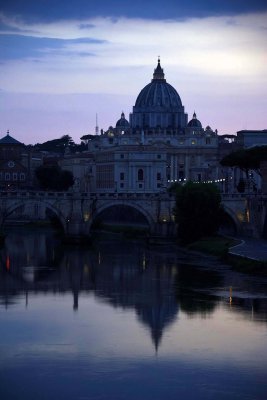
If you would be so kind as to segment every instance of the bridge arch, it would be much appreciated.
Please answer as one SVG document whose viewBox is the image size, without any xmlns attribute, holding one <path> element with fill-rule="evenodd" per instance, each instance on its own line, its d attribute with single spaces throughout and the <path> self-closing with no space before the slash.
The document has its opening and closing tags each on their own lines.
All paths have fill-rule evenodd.
<svg viewBox="0 0 267 400">
<path fill-rule="evenodd" d="M 118 201 L 117 199 L 109 202 L 106 202 L 97 206 L 97 210 L 93 213 L 91 221 L 91 226 L 95 223 L 98 218 L 106 211 L 111 210 L 114 206 L 114 210 L 119 208 L 124 209 L 132 209 L 136 211 L 143 217 L 146 222 L 150 232 L 152 232 L 156 221 L 153 217 L 152 213 L 148 212 L 145 208 L 135 202 L 127 201 L 128 202 L 122 201 Z"/>
<path fill-rule="evenodd" d="M 263 206 L 262 219 L 262 237 L 265 239 L 267 239 L 267 202 L 265 202 Z"/>
<path fill-rule="evenodd" d="M 220 227 L 220 231 L 222 231 L 222 233 L 232 233 L 230 234 L 240 233 L 241 231 L 241 227 L 240 222 L 237 216 L 234 211 L 230 208 L 228 206 L 224 205 L 223 209 L 223 213 L 221 213 L 225 215 L 225 217 L 224 219 L 222 215 L 222 223 Z"/>
<path fill-rule="evenodd" d="M 29 207 L 35 207 L 36 204 L 40 205 L 42 208 L 50 210 L 56 216 L 65 232 L 66 230 L 66 217 L 59 208 L 55 206 L 49 202 L 43 199 L 28 199 L 26 204 L 24 199 L 18 199 L 20 200 L 15 200 L 6 208 L 2 211 L 1 220 L 2 225 L 4 225 L 7 218 L 19 208 L 25 206 L 25 204 Z"/>
</svg>

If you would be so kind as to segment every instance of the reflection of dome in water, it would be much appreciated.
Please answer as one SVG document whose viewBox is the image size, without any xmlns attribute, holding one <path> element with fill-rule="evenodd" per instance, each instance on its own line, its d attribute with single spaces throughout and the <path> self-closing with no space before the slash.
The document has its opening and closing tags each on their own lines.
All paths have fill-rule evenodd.
<svg viewBox="0 0 267 400">
<path fill-rule="evenodd" d="M 138 310 L 138 314 L 140 319 L 145 325 L 149 327 L 150 332 L 152 340 L 154 344 L 156 350 L 158 350 L 164 330 L 166 329 L 166 327 L 176 320 L 177 316 L 178 308 L 178 302 L 174 299 L 173 301 L 167 302 L 160 301 L 155 304 L 141 307 Z"/>
</svg>

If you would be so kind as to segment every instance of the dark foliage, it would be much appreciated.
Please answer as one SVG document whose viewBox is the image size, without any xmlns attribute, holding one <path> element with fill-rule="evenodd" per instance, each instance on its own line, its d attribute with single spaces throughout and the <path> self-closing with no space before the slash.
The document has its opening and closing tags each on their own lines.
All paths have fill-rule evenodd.
<svg viewBox="0 0 267 400">
<path fill-rule="evenodd" d="M 61 138 L 48 141 L 41 144 L 37 144 L 36 146 L 40 152 L 41 151 L 53 152 L 57 153 L 64 154 L 65 150 L 68 147 L 72 152 L 72 148 L 76 146 L 72 139 L 69 135 L 63 135 Z"/>
<path fill-rule="evenodd" d="M 247 177 L 248 175 L 248 171 L 253 170 L 261 175 L 260 170 L 260 165 L 262 160 L 267 160 L 267 146 L 256 146 L 251 148 L 239 150 L 231 153 L 224 157 L 220 162 L 222 166 L 235 167 L 235 166 L 246 172 Z"/>
<path fill-rule="evenodd" d="M 88 141 L 96 137 L 94 136 L 96 135 L 88 134 L 87 135 L 83 135 L 80 139 L 86 143 L 88 143 Z"/>
<path fill-rule="evenodd" d="M 57 166 L 40 166 L 35 170 L 35 174 L 41 188 L 45 190 L 50 190 L 63 191 L 67 190 L 74 184 L 74 180 L 73 175 L 70 171 L 63 170 Z"/>
<path fill-rule="evenodd" d="M 220 224 L 221 210 L 221 199 L 219 190 L 215 184 L 206 184 L 189 182 L 183 186 L 177 187 L 176 194 L 176 205 L 175 209 L 176 221 L 178 225 L 178 237 L 180 238 L 181 242 L 185 244 L 190 243 L 204 236 L 215 234 Z"/>
</svg>

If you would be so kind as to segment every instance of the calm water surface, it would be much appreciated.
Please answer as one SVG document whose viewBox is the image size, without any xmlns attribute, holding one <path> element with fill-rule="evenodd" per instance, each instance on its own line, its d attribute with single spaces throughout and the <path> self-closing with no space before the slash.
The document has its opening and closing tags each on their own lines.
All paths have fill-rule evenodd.
<svg viewBox="0 0 267 400">
<path fill-rule="evenodd" d="M 11 399 L 51 399 L 102 399 L 142 399 L 148 400 L 175 399 L 237 399 L 248 400 L 267 399 L 267 279 L 238 274 L 205 258 L 189 257 L 169 248 L 148 248 L 142 243 L 117 240 L 98 240 L 91 249 L 79 249 L 62 246 L 52 230 L 29 231 L 17 228 L 9 231 L 5 247 L 0 252 L 0 399 Z"/>
</svg>

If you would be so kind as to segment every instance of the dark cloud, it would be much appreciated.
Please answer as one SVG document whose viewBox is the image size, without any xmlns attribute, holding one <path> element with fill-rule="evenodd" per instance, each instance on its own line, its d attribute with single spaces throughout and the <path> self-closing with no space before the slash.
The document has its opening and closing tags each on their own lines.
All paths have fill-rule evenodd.
<svg viewBox="0 0 267 400">
<path fill-rule="evenodd" d="M 36 33 L 38 32 L 28 29 L 21 29 L 16 27 L 12 27 L 0 21 L 0 33 L 2 32 L 9 33 L 13 33 L 32 34 Z M 1 41 L 1 36 L 0 39 Z"/>
<path fill-rule="evenodd" d="M 100 44 L 105 43 L 105 41 L 92 38 L 63 39 L 45 38 L 41 38 L 30 36 L 26 36 L 13 34 L 13 35 L 4 34 L 0 36 L 0 53 L 2 60 L 19 59 L 30 57 L 32 58 L 37 57 L 42 55 L 44 50 L 59 50 L 64 48 L 68 44 Z M 91 56 L 94 54 L 88 53 L 77 53 L 78 55 L 83 56 Z"/>
<path fill-rule="evenodd" d="M 91 29 L 95 27 L 95 26 L 96 25 L 87 23 L 83 23 L 79 25 L 79 29 L 83 30 L 84 29 Z"/>
<path fill-rule="evenodd" d="M 115 17 L 126 16 L 131 18 L 136 17 L 140 17 L 150 19 L 176 19 L 194 17 L 203 17 L 209 15 L 232 15 L 240 13 L 254 12 L 267 10 L 267 4 L 266 0 L 226 0 L 222 1 L 214 0 L 150 0 L 134 0 L 130 2 L 123 0 L 75 0 L 66 0 L 63 2 L 59 2 L 52 0 L 10 0 L 3 1 L 0 10 L 7 15 L 16 15 L 21 17 L 29 22 L 44 21 L 49 21 L 70 18 L 82 19 L 98 16 L 108 16 Z"/>
</svg>

